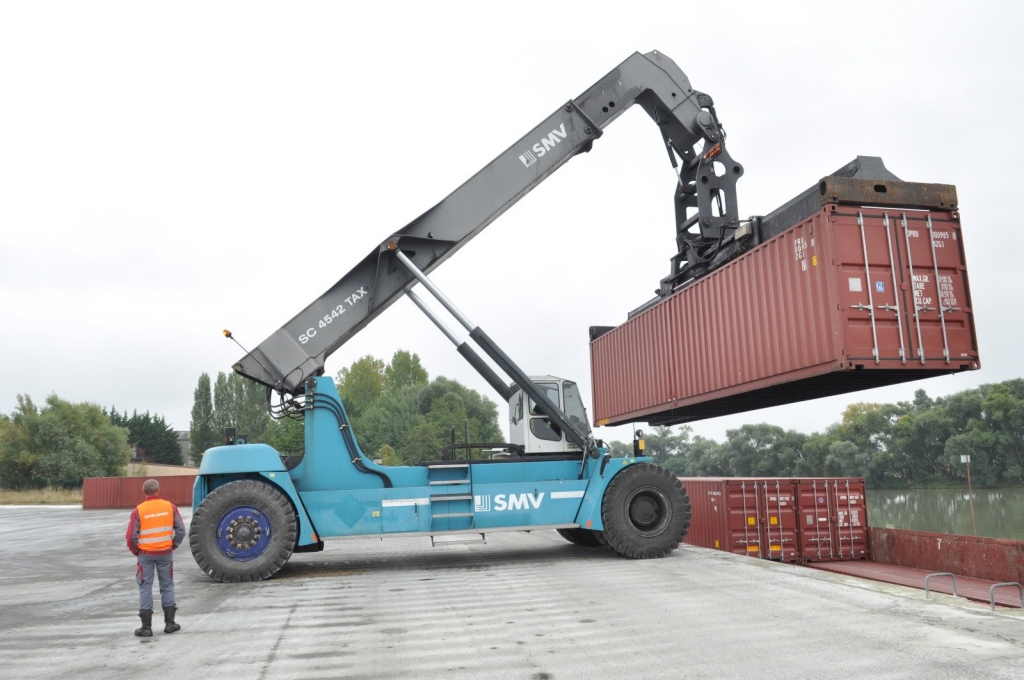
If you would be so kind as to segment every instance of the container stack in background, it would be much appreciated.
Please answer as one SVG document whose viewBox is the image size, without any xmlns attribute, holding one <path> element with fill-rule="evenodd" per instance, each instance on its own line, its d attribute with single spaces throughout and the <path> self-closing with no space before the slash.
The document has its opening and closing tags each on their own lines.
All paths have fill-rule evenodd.
<svg viewBox="0 0 1024 680">
<path fill-rule="evenodd" d="M 708 478 L 679 478 L 690 497 L 692 509 L 691 527 L 684 541 L 688 544 L 766 559 L 793 562 L 812 562 L 868 559 L 869 555 L 867 510 L 864 478 Z"/>
</svg>

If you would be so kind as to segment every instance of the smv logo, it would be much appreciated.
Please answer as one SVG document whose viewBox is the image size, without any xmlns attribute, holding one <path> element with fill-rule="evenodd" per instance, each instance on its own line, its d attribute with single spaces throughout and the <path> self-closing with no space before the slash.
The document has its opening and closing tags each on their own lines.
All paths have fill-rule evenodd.
<svg viewBox="0 0 1024 680">
<path fill-rule="evenodd" d="M 537 143 L 533 145 L 531 150 L 528 150 L 519 156 L 519 160 L 523 163 L 525 167 L 529 167 L 568 136 L 567 135 L 564 122 L 559 128 L 551 131 L 548 136 L 544 137 Z"/>
<path fill-rule="evenodd" d="M 498 494 L 493 497 L 493 509 L 492 505 L 492 497 L 488 495 L 475 495 L 474 500 L 475 511 L 479 512 L 514 510 L 538 509 L 542 503 L 545 493 L 535 494 Z"/>
</svg>

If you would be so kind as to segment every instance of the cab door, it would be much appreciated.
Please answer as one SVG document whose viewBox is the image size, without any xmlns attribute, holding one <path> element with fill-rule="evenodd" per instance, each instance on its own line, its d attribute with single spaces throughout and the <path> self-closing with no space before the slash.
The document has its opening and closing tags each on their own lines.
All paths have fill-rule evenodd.
<svg viewBox="0 0 1024 680">
<path fill-rule="evenodd" d="M 526 443 L 526 454 L 563 453 L 566 449 L 564 433 L 546 416 L 539 411 L 533 399 L 528 399 L 528 417 Z M 546 398 L 562 410 L 563 406 L 558 382 L 541 381 L 536 383 Z"/>
</svg>

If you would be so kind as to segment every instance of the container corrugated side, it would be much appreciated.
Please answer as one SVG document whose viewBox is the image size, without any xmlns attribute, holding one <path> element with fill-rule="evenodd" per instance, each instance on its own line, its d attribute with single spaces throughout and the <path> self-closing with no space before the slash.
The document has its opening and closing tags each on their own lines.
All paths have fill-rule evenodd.
<svg viewBox="0 0 1024 680">
<path fill-rule="evenodd" d="M 980 367 L 959 218 L 957 211 L 894 211 L 831 205 L 591 342 L 593 409 L 597 425 L 642 421 L 658 424 L 674 424 L 951 373 Z"/>
<path fill-rule="evenodd" d="M 132 508 L 146 500 L 142 490 L 142 485 L 146 479 L 156 479 L 160 484 L 160 497 L 179 506 L 192 506 L 192 491 L 196 476 L 177 475 L 175 476 L 89 478 L 83 480 L 83 509 L 123 509 Z"/>
<path fill-rule="evenodd" d="M 112 477 L 88 478 L 83 480 L 82 495 L 83 499 L 82 504 L 83 509 L 91 509 L 114 508 L 118 507 L 118 497 L 120 489 L 120 478 Z"/>
</svg>

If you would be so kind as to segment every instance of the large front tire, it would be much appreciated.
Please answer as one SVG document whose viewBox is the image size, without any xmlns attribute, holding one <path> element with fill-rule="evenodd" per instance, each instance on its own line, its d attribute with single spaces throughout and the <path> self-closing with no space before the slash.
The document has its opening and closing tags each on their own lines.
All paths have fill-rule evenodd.
<svg viewBox="0 0 1024 680">
<path fill-rule="evenodd" d="M 606 489 L 602 503 L 603 539 L 610 549 L 623 556 L 636 559 L 661 558 L 680 545 L 688 530 L 690 521 L 690 503 L 687 493 L 676 477 L 662 467 L 646 463 L 639 463 L 625 468 L 613 478 Z"/>
<path fill-rule="evenodd" d="M 220 582 L 239 582 L 263 580 L 272 577 L 287 561 L 291 555 L 297 539 L 297 520 L 294 509 L 285 495 L 272 485 L 257 480 L 237 480 L 216 488 L 204 499 L 193 516 L 189 534 L 191 550 L 198 565 L 211 577 Z"/>
</svg>

